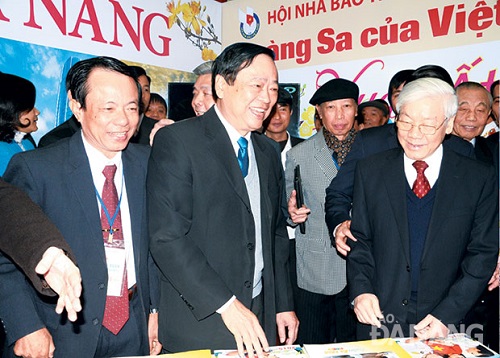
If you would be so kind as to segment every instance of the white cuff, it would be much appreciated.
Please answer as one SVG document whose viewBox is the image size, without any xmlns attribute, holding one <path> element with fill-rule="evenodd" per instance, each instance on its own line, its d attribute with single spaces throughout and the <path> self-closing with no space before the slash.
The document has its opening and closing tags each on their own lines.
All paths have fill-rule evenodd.
<svg viewBox="0 0 500 358">
<path fill-rule="evenodd" d="M 217 310 L 215 311 L 220 314 L 221 314 L 233 303 L 236 298 L 234 295 L 226 302 L 226 303 Z"/>
</svg>

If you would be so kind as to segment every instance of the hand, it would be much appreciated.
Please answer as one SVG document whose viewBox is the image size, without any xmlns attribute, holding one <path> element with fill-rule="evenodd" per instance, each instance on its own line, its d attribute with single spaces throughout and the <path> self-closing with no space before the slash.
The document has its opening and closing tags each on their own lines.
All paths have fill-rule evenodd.
<svg viewBox="0 0 500 358">
<path fill-rule="evenodd" d="M 450 331 L 448 329 L 440 320 L 429 314 L 414 327 L 415 332 L 416 336 L 423 340 L 433 338 L 446 337 Z"/>
<path fill-rule="evenodd" d="M 354 241 L 358 241 L 352 234 L 350 230 L 351 220 L 347 220 L 340 224 L 337 228 L 335 234 L 335 242 L 337 251 L 342 255 L 347 256 L 347 254 L 351 249 L 347 243 L 347 239 L 349 238 Z"/>
<path fill-rule="evenodd" d="M 239 357 L 245 357 L 245 348 L 250 355 L 253 351 L 260 358 L 264 357 L 263 351 L 269 351 L 269 345 L 263 330 L 260 325 L 256 316 L 237 299 L 235 299 L 221 315 L 224 323 L 228 329 L 234 336 L 237 346 Z"/>
<path fill-rule="evenodd" d="M 79 298 L 82 290 L 80 272 L 76 265 L 66 256 L 62 250 L 55 247 L 49 247 L 43 255 L 41 260 L 34 270 L 39 274 L 43 275 L 49 285 L 59 296 L 56 307 L 56 311 L 59 315 L 66 308 L 69 320 L 74 322 L 77 318 L 77 312 L 82 311 L 81 303 Z"/>
<path fill-rule="evenodd" d="M 46 328 L 42 328 L 17 340 L 14 346 L 14 353 L 16 356 L 20 356 L 24 358 L 52 358 L 54 354 L 55 348 L 52 338 L 50 334 Z"/>
<path fill-rule="evenodd" d="M 500 281 L 500 256 L 499 258 L 499 262 L 498 260 L 496 268 L 491 278 L 488 283 L 488 290 L 491 291 L 498 287 L 499 287 Z"/>
<path fill-rule="evenodd" d="M 158 340 L 158 313 L 152 313 L 149 315 L 148 328 L 148 334 L 150 351 L 150 355 L 157 355 L 161 353 L 162 345 Z"/>
<path fill-rule="evenodd" d="M 159 129 L 172 124 L 176 122 L 172 120 L 166 118 L 158 121 L 155 124 L 150 133 L 150 137 L 149 135 L 150 141 L 150 146 L 154 145 L 153 144 L 153 140 L 156 133 Z"/>
<path fill-rule="evenodd" d="M 277 313 L 276 322 L 277 322 L 278 332 L 279 339 L 281 344 L 291 345 L 295 342 L 298 333 L 299 321 L 294 311 L 285 312 Z M 287 331 L 288 333 L 288 339 L 287 336 Z"/>
<path fill-rule="evenodd" d="M 379 300 L 374 294 L 366 293 L 365 294 L 361 294 L 355 298 L 354 303 L 354 311 L 356 315 L 359 322 L 376 326 L 379 328 L 382 326 L 380 321 L 384 318 L 379 305 Z"/>
<path fill-rule="evenodd" d="M 296 192 L 294 189 L 291 194 L 290 198 L 288 202 L 288 211 L 291 219 L 293 223 L 297 224 L 304 223 L 307 219 L 309 212 L 310 214 L 310 209 L 308 209 L 304 204 L 301 208 L 297 208 L 296 196 Z"/>
</svg>

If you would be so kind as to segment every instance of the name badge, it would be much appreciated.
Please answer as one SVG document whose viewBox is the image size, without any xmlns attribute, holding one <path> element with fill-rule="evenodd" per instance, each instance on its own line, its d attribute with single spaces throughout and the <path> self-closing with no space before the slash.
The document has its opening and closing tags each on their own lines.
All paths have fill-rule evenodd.
<svg viewBox="0 0 500 358">
<path fill-rule="evenodd" d="M 121 292 L 123 284 L 125 265 L 125 257 L 126 257 L 124 248 L 111 248 L 105 247 L 105 251 L 108 274 L 108 281 L 107 296 L 121 296 Z"/>
</svg>

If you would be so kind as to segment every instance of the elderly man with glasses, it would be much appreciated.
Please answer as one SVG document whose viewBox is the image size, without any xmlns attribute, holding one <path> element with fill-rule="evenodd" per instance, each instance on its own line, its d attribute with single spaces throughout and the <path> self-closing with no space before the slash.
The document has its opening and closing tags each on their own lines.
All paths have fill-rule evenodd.
<svg viewBox="0 0 500 358">
<path fill-rule="evenodd" d="M 403 88 L 398 101 L 397 137 L 401 147 L 380 153 L 358 162 L 355 173 L 351 230 L 357 241 L 349 241 L 350 251 L 347 257 L 347 268 L 351 299 L 358 319 L 358 339 L 416 335 L 423 339 L 446 336 L 449 330 L 460 329 L 458 325 L 484 289 L 494 270 L 498 251 L 498 188 L 494 168 L 460 155 L 442 145 L 445 135 L 451 133 L 457 109 L 457 98 L 452 87 L 439 79 L 423 78 L 409 83 Z"/>
</svg>

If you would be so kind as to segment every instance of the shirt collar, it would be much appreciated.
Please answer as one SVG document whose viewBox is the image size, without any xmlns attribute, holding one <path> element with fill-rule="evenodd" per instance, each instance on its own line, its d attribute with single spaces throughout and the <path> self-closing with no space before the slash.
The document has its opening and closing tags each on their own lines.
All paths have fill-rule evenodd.
<svg viewBox="0 0 500 358">
<path fill-rule="evenodd" d="M 443 156 L 443 148 L 442 143 L 431 155 L 423 160 L 429 165 L 425 172 L 425 175 L 431 187 L 433 187 L 436 182 L 438 178 L 441 164 Z M 406 154 L 404 154 L 404 168 L 407 180 L 411 188 L 416 178 L 417 174 L 413 164 L 415 160 L 408 158 Z"/>
<path fill-rule="evenodd" d="M 106 165 L 111 165 L 115 164 L 117 167 L 117 172 L 121 172 L 122 160 L 121 161 L 122 151 L 117 152 L 113 158 L 108 158 L 101 152 L 87 141 L 82 131 L 81 133 L 84 146 L 89 162 L 93 176 L 96 177 L 96 175 L 102 174 L 102 171 Z"/>
<path fill-rule="evenodd" d="M 236 153 L 237 155 L 239 148 L 239 146 L 237 142 L 242 135 L 227 121 L 218 108 L 216 104 L 214 107 L 215 111 L 224 127 L 225 127 L 226 131 L 229 136 L 231 142 Z M 250 144 L 251 142 L 251 132 L 249 132 L 243 137 L 247 139 Z"/>
</svg>

